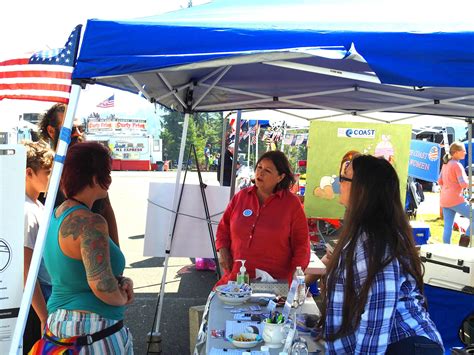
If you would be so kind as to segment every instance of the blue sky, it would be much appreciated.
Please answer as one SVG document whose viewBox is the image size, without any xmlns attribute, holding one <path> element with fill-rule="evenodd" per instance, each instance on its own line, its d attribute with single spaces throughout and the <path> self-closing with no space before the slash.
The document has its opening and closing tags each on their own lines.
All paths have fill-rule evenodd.
<svg viewBox="0 0 474 355">
<path fill-rule="evenodd" d="M 8 9 L 0 12 L 0 60 L 16 58 L 27 53 L 52 48 L 58 48 L 63 46 L 70 33 L 77 24 L 81 23 L 85 25 L 86 21 L 91 18 L 112 19 L 127 19 L 154 15 L 187 7 L 188 0 L 136 0 L 132 1 L 84 0 L 75 2 L 64 0 L 27 0 L 9 2 Z M 156 116 L 154 106 L 143 99 L 131 94 L 95 85 L 89 86 L 81 92 L 77 113 L 77 117 L 85 117 L 91 112 L 98 112 L 102 113 L 113 112 L 119 115 L 144 115 L 150 118 Z M 53 103 L 48 103 L 20 100 L 1 100 L 0 105 L 0 127 L 11 125 L 5 121 L 16 121 L 20 113 L 27 112 L 43 112 Z M 97 104 L 113 94 L 115 94 L 116 107 L 112 110 L 96 108 Z M 193 0 L 195 6 L 209 1 L 207 0 Z"/>
</svg>

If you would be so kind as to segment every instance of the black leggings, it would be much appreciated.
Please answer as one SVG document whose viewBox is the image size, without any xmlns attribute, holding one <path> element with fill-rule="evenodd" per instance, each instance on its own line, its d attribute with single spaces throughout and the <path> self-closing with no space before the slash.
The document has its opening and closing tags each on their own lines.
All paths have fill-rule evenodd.
<svg viewBox="0 0 474 355">
<path fill-rule="evenodd" d="M 401 355 L 399 354 L 408 355 L 443 355 L 443 348 L 437 343 L 426 337 L 420 336 L 413 336 L 401 340 L 395 343 L 389 344 L 388 349 L 387 347 L 386 355 Z"/>
</svg>

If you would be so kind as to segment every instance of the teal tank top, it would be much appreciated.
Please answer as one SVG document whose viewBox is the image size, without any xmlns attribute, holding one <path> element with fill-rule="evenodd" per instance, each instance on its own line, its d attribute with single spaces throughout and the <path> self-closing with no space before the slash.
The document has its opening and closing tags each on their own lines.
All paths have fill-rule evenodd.
<svg viewBox="0 0 474 355">
<path fill-rule="evenodd" d="M 67 210 L 60 216 L 56 218 L 56 208 L 51 218 L 51 220 L 47 235 L 43 257 L 45 262 L 46 267 L 51 277 L 52 290 L 52 294 L 47 303 L 48 315 L 59 309 L 72 310 L 82 310 L 92 312 L 100 315 L 106 318 L 116 320 L 122 320 L 124 316 L 125 307 L 108 305 L 95 296 L 88 284 L 85 269 L 81 260 L 77 260 L 67 256 L 62 252 L 59 242 L 59 230 L 63 221 L 69 214 L 78 209 L 87 209 L 83 206 L 74 206 Z M 109 237 L 110 258 L 113 274 L 117 276 L 122 275 L 125 265 L 125 259 L 123 253 Z"/>
</svg>

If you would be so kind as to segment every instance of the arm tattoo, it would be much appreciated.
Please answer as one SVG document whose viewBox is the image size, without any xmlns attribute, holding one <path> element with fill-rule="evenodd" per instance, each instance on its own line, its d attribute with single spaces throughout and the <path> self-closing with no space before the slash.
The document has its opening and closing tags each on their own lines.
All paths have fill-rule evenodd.
<svg viewBox="0 0 474 355">
<path fill-rule="evenodd" d="M 71 215 L 70 217 L 65 219 L 61 225 L 60 229 L 60 233 L 64 239 L 65 238 L 71 236 L 72 236 L 75 241 L 78 237 L 83 234 L 84 229 L 87 225 L 89 221 L 89 217 L 75 215 Z"/>
<path fill-rule="evenodd" d="M 81 241 L 81 250 L 82 258 L 86 272 L 88 281 L 98 282 L 97 289 L 102 292 L 115 292 L 118 287 L 117 281 L 113 275 L 110 264 L 110 257 L 108 239 L 106 232 L 106 223 L 102 217 L 94 214 L 87 218 L 86 225 L 83 226 L 83 231 Z"/>
<path fill-rule="evenodd" d="M 116 291 L 117 289 L 117 279 L 115 278 L 110 277 L 99 281 L 97 285 L 97 289 L 102 292 L 106 292 L 111 293 Z"/>
</svg>

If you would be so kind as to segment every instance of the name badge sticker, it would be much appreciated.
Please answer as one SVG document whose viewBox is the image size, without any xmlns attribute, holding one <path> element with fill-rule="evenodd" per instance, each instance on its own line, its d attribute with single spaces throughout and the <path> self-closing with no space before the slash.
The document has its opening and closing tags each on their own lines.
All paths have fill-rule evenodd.
<svg viewBox="0 0 474 355">
<path fill-rule="evenodd" d="M 245 209 L 243 212 L 243 216 L 248 217 L 250 217 L 253 213 L 254 212 L 250 209 Z"/>
</svg>

